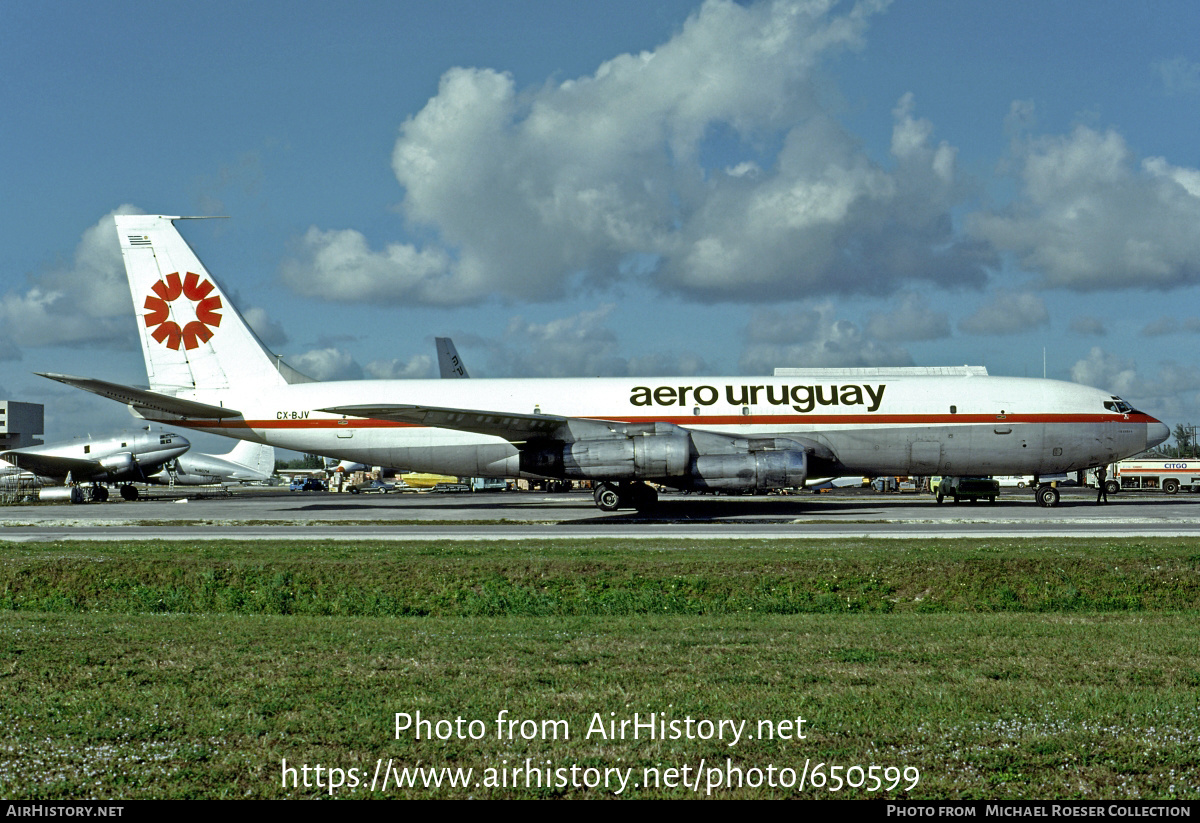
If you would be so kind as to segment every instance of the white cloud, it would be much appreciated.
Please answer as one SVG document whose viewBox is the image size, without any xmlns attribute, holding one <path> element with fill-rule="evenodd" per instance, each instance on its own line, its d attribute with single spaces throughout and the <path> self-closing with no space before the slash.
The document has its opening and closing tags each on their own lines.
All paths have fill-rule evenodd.
<svg viewBox="0 0 1200 823">
<path fill-rule="evenodd" d="M 332 380 L 347 380 L 362 379 L 363 370 L 350 353 L 335 347 L 315 349 L 286 358 L 289 364 L 303 373 L 321 381 Z"/>
<path fill-rule="evenodd" d="M 930 307 L 926 298 L 918 293 L 910 292 L 900 295 L 896 306 L 889 312 L 870 314 L 865 330 L 867 335 L 876 339 L 886 341 L 925 341 L 950 337 L 950 327 L 947 313 L 935 311 Z"/>
<path fill-rule="evenodd" d="M 84 232 L 71 260 L 54 265 L 30 278 L 31 284 L 24 292 L 8 292 L 0 298 L 0 333 L 4 340 L 0 350 L 11 351 L 12 347 L 68 345 L 82 343 L 118 348 L 136 345 L 135 327 L 132 321 L 132 302 L 112 215 L 140 212 L 127 204 L 111 212 Z"/>
<path fill-rule="evenodd" d="M 792 326 L 793 335 L 789 338 L 784 332 L 783 315 L 772 310 L 756 312 L 746 332 L 748 343 L 738 361 L 742 372 L 748 374 L 771 374 L 776 367 L 860 367 L 913 365 L 912 357 L 907 350 L 870 339 L 852 321 L 835 319 L 833 305 L 826 303 L 814 308 L 797 311 L 794 316 L 803 317 L 803 321 Z M 756 327 L 770 329 L 769 339 L 764 339 Z"/>
<path fill-rule="evenodd" d="M 639 375 L 683 375 L 711 373 L 712 369 L 703 359 L 691 353 L 647 352 L 628 357 L 622 354 L 619 339 L 607 323 L 615 306 L 606 304 L 595 309 L 541 323 L 531 322 L 521 317 L 511 318 L 502 334 L 495 339 L 472 335 L 456 335 L 455 340 L 461 348 L 481 348 L 487 351 L 487 376 L 508 377 L 624 376 Z M 472 376 L 484 377 L 484 370 L 476 368 L 474 355 L 466 354 L 464 358 Z"/>
<path fill-rule="evenodd" d="M 1070 371 L 1073 381 L 1111 392 L 1128 400 L 1140 409 L 1167 422 L 1192 420 L 1200 395 L 1200 369 L 1193 365 L 1181 365 L 1172 361 L 1165 361 L 1159 364 L 1159 372 L 1151 379 L 1140 375 L 1134 360 L 1109 353 L 1098 347 L 1093 347 L 1087 357 L 1076 362 Z"/>
<path fill-rule="evenodd" d="M 1071 379 L 1075 382 L 1113 392 L 1119 395 L 1131 395 L 1136 392 L 1140 382 L 1133 359 L 1120 357 L 1109 353 L 1098 347 L 1093 347 L 1086 358 L 1078 361 L 1071 367 Z"/>
<path fill-rule="evenodd" d="M 958 325 L 960 331 L 971 334 L 992 335 L 1014 334 L 1047 325 L 1050 319 L 1044 301 L 1038 296 L 1028 293 L 1016 293 L 1008 291 L 997 291 L 989 302 L 981 306 L 971 315 L 960 321 Z"/>
<path fill-rule="evenodd" d="M 511 318 L 501 339 L 489 345 L 489 357 L 493 372 L 507 376 L 549 377 L 580 376 L 615 376 L 628 374 L 628 363 L 619 353 L 616 334 L 607 325 L 607 319 L 614 307 L 609 304 L 592 311 L 584 311 L 574 316 L 555 319 L 545 323 L 532 323 L 520 317 Z"/>
<path fill-rule="evenodd" d="M 818 308 L 803 308 L 795 307 L 788 311 L 782 311 L 774 309 L 759 309 L 753 313 L 745 330 L 746 339 L 752 343 L 788 344 L 812 340 L 818 335 L 823 323 L 827 323 L 827 316 L 831 308 L 827 305 Z"/>
<path fill-rule="evenodd" d="M 363 370 L 368 377 L 378 379 L 398 379 L 429 378 L 434 376 L 433 359 L 430 355 L 418 354 L 411 357 L 407 360 L 395 359 L 370 361 Z"/>
<path fill-rule="evenodd" d="M 1163 88 L 1168 95 L 1185 95 L 1200 92 L 1200 64 L 1181 56 L 1177 56 L 1173 58 L 1160 60 L 1154 63 L 1153 67 L 1158 74 L 1163 84 Z"/>
<path fill-rule="evenodd" d="M 450 258 L 443 252 L 435 249 L 419 250 L 409 244 L 391 244 L 381 253 L 371 252 L 365 236 L 352 229 L 324 231 L 311 227 L 300 241 L 299 256 L 284 262 L 281 268 L 282 280 L 301 294 L 326 300 L 440 304 L 455 304 L 478 294 L 461 292 L 461 283 L 452 282 Z"/>
<path fill-rule="evenodd" d="M 443 74 L 436 96 L 404 123 L 393 153 L 393 169 L 405 192 L 401 210 L 411 225 L 432 239 L 425 246 L 395 245 L 374 252 L 358 232 L 310 230 L 283 275 L 296 290 L 333 299 L 462 304 L 495 295 L 524 300 L 553 300 L 579 284 L 603 287 L 620 277 L 649 277 L 661 288 L 704 299 L 763 300 L 842 292 L 887 291 L 908 280 L 980 285 L 995 257 L 983 242 L 955 236 L 949 214 L 964 195 L 953 147 L 933 141 L 933 125 L 914 116 L 913 97 L 905 95 L 893 111 L 892 169 L 881 167 L 819 105 L 814 72 L 830 55 L 860 46 L 867 21 L 887 3 L 863 1 L 844 11 L 832 4 L 775 0 L 745 7 L 725 0 L 708 0 L 672 39 L 649 52 L 617 56 L 588 76 L 519 91 L 511 76 L 490 69 L 454 68 Z M 700 158 L 712 132 L 732 135 L 733 154 L 709 169 Z M 760 160 L 764 145 L 782 145 L 778 157 Z M 623 266 L 633 257 L 657 262 L 650 266 Z"/>
<path fill-rule="evenodd" d="M 264 344 L 272 348 L 284 345 L 288 342 L 289 338 L 280 324 L 270 318 L 265 309 L 258 307 L 251 307 L 241 312 L 242 316 Z"/>
<path fill-rule="evenodd" d="M 1163 158 L 1147 158 L 1139 164 L 1122 137 L 1113 130 L 1101 132 L 1079 125 L 1070 135 L 1017 140 L 1015 152 L 1022 185 L 1021 197 L 1003 213 L 977 213 L 968 218 L 968 232 L 1016 255 L 1022 267 L 1039 275 L 1044 285 L 1080 290 L 1139 288 L 1167 288 L 1200 283 L 1200 170 L 1170 166 Z"/>
</svg>

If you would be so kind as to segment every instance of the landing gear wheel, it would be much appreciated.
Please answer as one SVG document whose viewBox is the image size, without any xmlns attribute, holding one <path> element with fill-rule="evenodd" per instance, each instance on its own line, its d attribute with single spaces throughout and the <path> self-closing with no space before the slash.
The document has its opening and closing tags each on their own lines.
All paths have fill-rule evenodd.
<svg viewBox="0 0 1200 823">
<path fill-rule="evenodd" d="M 109 496 L 108 489 L 102 486 L 94 486 L 92 490 L 92 500 L 95 502 L 106 502 Z"/>
<path fill-rule="evenodd" d="M 1036 499 L 1039 505 L 1046 508 L 1052 508 L 1058 506 L 1060 498 L 1059 492 L 1054 486 L 1040 486 L 1036 493 Z"/>
<path fill-rule="evenodd" d="M 939 490 L 936 495 L 936 501 L 939 505 L 943 503 L 944 497 L 941 491 Z"/>
<path fill-rule="evenodd" d="M 601 482 L 596 484 L 594 492 L 594 500 L 597 507 L 601 510 L 607 512 L 613 512 L 618 510 L 621 506 L 622 500 L 617 488 L 614 484 L 607 482 Z"/>
<path fill-rule="evenodd" d="M 130 485 L 124 485 L 120 487 L 120 494 L 122 499 L 126 501 L 134 501 L 138 499 L 139 493 L 137 487 Z"/>
</svg>

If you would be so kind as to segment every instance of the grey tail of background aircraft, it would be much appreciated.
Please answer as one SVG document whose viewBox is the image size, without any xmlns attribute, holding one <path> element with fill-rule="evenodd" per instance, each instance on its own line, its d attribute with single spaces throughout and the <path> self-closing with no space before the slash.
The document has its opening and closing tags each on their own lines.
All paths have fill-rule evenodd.
<svg viewBox="0 0 1200 823">
<path fill-rule="evenodd" d="M 470 378 L 461 359 L 451 338 L 445 337 L 435 337 L 438 358 L 439 374 L 441 378 Z"/>
</svg>

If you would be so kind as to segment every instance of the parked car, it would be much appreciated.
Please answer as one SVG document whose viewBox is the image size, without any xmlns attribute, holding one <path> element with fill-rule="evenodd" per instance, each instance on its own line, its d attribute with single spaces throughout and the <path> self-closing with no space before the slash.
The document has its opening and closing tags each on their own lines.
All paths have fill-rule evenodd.
<svg viewBox="0 0 1200 823">
<path fill-rule="evenodd" d="M 326 491 L 327 487 L 325 481 L 314 477 L 294 477 L 289 486 L 290 491 Z"/>
<path fill-rule="evenodd" d="M 353 494 L 364 493 L 378 493 L 385 494 L 395 490 L 395 485 L 377 480 L 371 480 L 349 486 L 348 491 Z"/>
<path fill-rule="evenodd" d="M 938 504 L 942 503 L 945 497 L 952 497 L 955 503 L 964 498 L 973 503 L 979 498 L 986 497 L 990 503 L 994 503 L 999 492 L 999 482 L 991 477 L 943 477 L 937 488 L 936 497 Z"/>
</svg>

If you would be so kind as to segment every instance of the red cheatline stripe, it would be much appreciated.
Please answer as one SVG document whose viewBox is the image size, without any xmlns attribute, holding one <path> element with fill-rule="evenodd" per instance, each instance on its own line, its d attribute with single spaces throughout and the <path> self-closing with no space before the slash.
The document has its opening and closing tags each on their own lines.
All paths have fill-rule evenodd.
<svg viewBox="0 0 1200 823">
<path fill-rule="evenodd" d="M 1003 417 L 992 415 L 881 415 L 863 414 L 841 415 L 810 415 L 747 415 L 681 416 L 632 416 L 620 418 L 593 418 L 633 423 L 668 422 L 687 427 L 697 427 L 717 425 L 831 425 L 842 424 L 895 425 L 994 424 L 998 426 L 1038 423 L 1059 424 L 1090 423 L 1150 423 L 1155 421 L 1147 415 L 1132 415 L 1127 419 L 1119 415 L 1057 414 L 1009 415 Z M 366 429 L 426 427 L 421 425 L 364 418 L 353 418 L 346 422 L 331 418 L 283 420 L 276 419 L 223 421 L 209 420 L 164 420 L 159 422 L 194 428 L 212 427 L 217 428 L 240 427 L 260 429 L 343 429 L 347 430 Z"/>
</svg>

